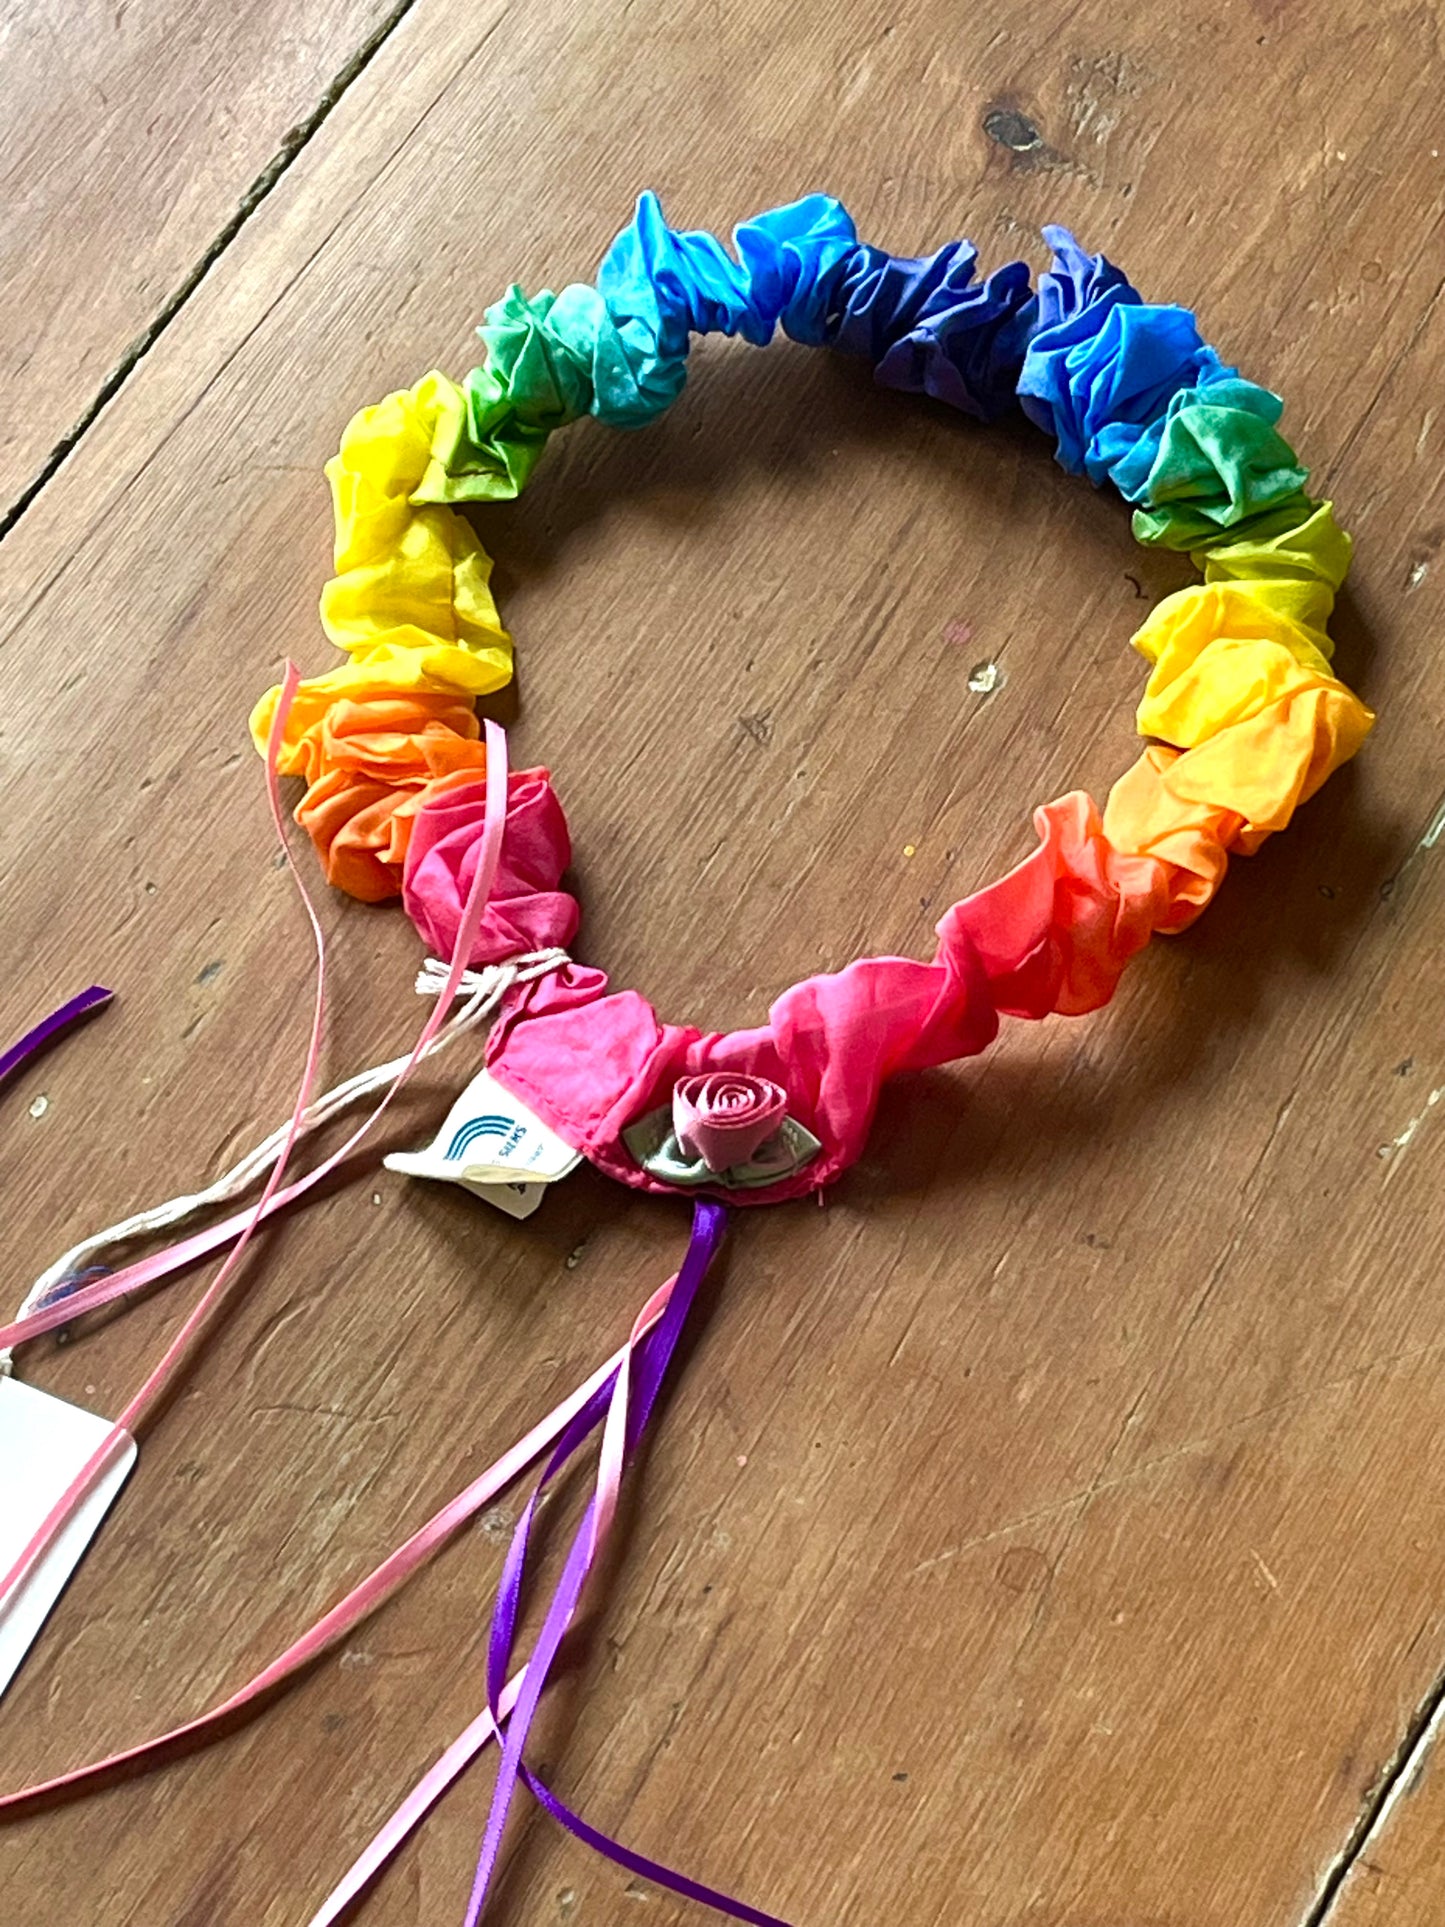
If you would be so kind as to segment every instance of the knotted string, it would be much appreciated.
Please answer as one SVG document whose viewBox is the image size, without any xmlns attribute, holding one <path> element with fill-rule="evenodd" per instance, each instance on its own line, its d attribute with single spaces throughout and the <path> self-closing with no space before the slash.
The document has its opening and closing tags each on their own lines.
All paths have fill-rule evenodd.
<svg viewBox="0 0 1445 1927">
<path fill-rule="evenodd" d="M 81 1273 L 98 1257 L 133 1239 L 156 1234 L 241 1194 L 274 1165 L 285 1145 L 288 1127 L 282 1126 L 219 1178 L 201 1190 L 146 1209 L 84 1239 L 64 1253 L 35 1281 L 10 1324 L 0 1328 L 0 1376 L 10 1371 L 13 1345 L 138 1288 L 131 1283 L 117 1284 L 118 1273 L 108 1272 L 99 1287 L 85 1287 Z M 492 1017 L 512 985 L 534 981 L 569 962 L 567 952 L 555 947 L 518 956 L 461 976 L 458 994 L 468 1000 L 428 1044 L 422 1056 L 430 1060 Z M 311 1103 L 300 1117 L 300 1132 L 310 1134 L 359 1100 L 397 1080 L 409 1060 L 402 1056 L 356 1074 Z M 429 957 L 416 980 L 417 994 L 437 996 L 445 984 L 448 967 Z M 64 1318 L 40 1324 L 31 1316 L 64 1296 Z M 301 1193 L 297 1189 L 272 1198 L 267 1215 Z M 226 1232 L 224 1226 L 213 1228 L 223 1242 Z"/>
</svg>

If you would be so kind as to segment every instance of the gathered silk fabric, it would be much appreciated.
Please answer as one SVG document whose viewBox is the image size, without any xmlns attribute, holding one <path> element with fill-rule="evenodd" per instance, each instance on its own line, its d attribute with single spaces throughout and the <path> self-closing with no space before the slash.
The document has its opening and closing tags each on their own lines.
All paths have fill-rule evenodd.
<svg viewBox="0 0 1445 1927">
<path fill-rule="evenodd" d="M 1253 852 L 1360 746 L 1374 718 L 1333 672 L 1326 623 L 1349 561 L 1349 542 L 1277 429 L 1283 403 L 1224 363 L 1183 308 L 1145 303 L 1116 266 L 1048 227 L 1053 264 L 1036 287 L 1022 262 L 977 279 L 975 249 L 960 241 L 913 260 L 860 243 L 846 209 L 818 194 L 739 226 L 731 253 L 709 234 L 672 231 L 647 193 L 589 286 L 528 296 L 515 285 L 486 315 L 486 361 L 459 387 L 437 372 L 355 417 L 328 472 L 336 508 L 336 576 L 322 596 L 322 626 L 349 659 L 341 669 L 301 683 L 286 723 L 279 768 L 308 782 L 298 812 L 333 883 L 370 902 L 399 895 L 428 947 L 449 958 L 483 823 L 484 760 L 474 699 L 511 675 L 511 646 L 487 587 L 491 564 L 457 505 L 515 497 L 558 428 L 589 413 L 619 428 L 643 426 L 681 393 L 692 336 L 717 331 L 763 346 L 776 334 L 868 358 L 879 384 L 928 395 L 988 421 L 1018 406 L 1054 439 L 1060 464 L 1121 492 L 1142 542 L 1190 552 L 1205 580 L 1160 602 L 1133 638 L 1150 669 L 1137 725 L 1149 744 L 1103 805 L 1072 793 L 1036 811 L 1039 848 L 1008 876 L 954 906 L 939 923 L 934 959 L 866 958 L 782 991 L 759 1027 L 725 1034 L 661 1019 L 645 1000 L 579 963 L 514 989 L 490 1038 L 487 1064 L 499 1081 L 610 1176 L 644 1190 L 673 1190 L 629 1149 L 624 1135 L 688 1077 L 727 1072 L 773 1081 L 822 1152 L 784 1178 L 729 1195 L 762 1204 L 825 1185 L 859 1156 L 885 1078 L 983 1050 L 1003 1017 L 1082 1013 L 1109 1000 L 1124 964 L 1157 932 L 1182 931 L 1220 886 L 1231 854 Z M 468 964 L 572 941 L 578 908 L 559 884 L 570 853 L 564 816 L 544 770 L 510 779 L 500 887 Z M 251 720 L 259 745 L 276 711 L 271 691 Z"/>
</svg>

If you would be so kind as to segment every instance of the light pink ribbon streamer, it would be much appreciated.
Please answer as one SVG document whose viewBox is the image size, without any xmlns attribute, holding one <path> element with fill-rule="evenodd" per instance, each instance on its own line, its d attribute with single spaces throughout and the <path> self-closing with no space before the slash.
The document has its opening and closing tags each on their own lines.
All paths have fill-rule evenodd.
<svg viewBox="0 0 1445 1927">
<path fill-rule="evenodd" d="M 325 942 L 315 907 L 285 835 L 277 770 L 281 734 L 300 676 L 289 662 L 268 743 L 267 782 L 273 821 L 312 928 L 317 957 L 317 982 L 314 1016 L 303 1077 L 285 1142 L 256 1207 L 100 1283 L 119 1295 L 129 1274 L 132 1290 L 186 1261 L 177 1254 L 215 1247 L 239 1224 L 240 1235 L 216 1276 L 159 1361 L 93 1455 L 64 1492 L 0 1584 L 0 1614 L 9 1605 L 54 1540 L 122 1450 L 131 1431 L 165 1390 L 196 1336 L 222 1298 L 251 1239 L 268 1212 L 307 1192 L 333 1172 L 371 1131 L 410 1076 L 452 1006 L 497 871 L 505 822 L 507 766 L 506 733 L 487 719 L 486 822 L 481 849 L 447 979 L 405 1065 L 372 1112 L 338 1150 L 283 1194 L 279 1187 L 315 1082 L 324 1016 Z M 8 1327 L 0 1343 L 12 1345 L 78 1316 L 90 1291 L 81 1291 Z"/>
<path fill-rule="evenodd" d="M 481 1750 L 500 1735 L 490 1710 L 484 1710 L 445 1751 L 432 1769 L 420 1781 L 384 1825 L 308 1923 L 306 1927 L 333 1927 L 383 1868 Z M 525 1667 L 509 1680 L 500 1704 L 503 1714 L 509 1713 L 520 1692 L 525 1676 Z"/>
<path fill-rule="evenodd" d="M 366 1888 L 476 1756 L 501 1733 L 488 1708 L 465 1728 L 398 1806 L 309 1921 L 306 1927 L 332 1927 Z M 589 1557 L 595 1559 L 606 1541 L 615 1520 L 624 1464 L 633 1352 L 665 1310 L 676 1281 L 675 1275 L 651 1297 L 634 1323 L 626 1345 L 570 1400 L 562 1423 L 552 1425 L 559 1413 L 549 1416 L 549 1444 L 615 1369 L 616 1379 L 604 1423 L 595 1490 L 596 1507 Z M 509 1679 L 497 1705 L 503 1719 L 513 1710 L 525 1681 L 525 1666 Z"/>
<path fill-rule="evenodd" d="M 533 1464 L 629 1358 L 633 1348 L 664 1312 L 675 1281 L 670 1279 L 648 1302 L 624 1345 L 517 1443 L 445 1505 L 271 1663 L 230 1696 L 202 1714 L 142 1743 L 0 1798 L 0 1821 L 52 1796 L 78 1792 L 122 1768 L 150 1762 L 182 1741 L 214 1737 L 220 1727 L 332 1647 L 390 1597 L 476 1514 Z M 453 1744 L 366 1851 L 315 1920 L 313 1927 L 335 1919 L 343 1887 L 348 1901 L 379 1867 L 491 1735 L 489 1714 Z M 513 1704 L 523 1682 L 520 1672 L 508 1682 L 502 1711 Z"/>
</svg>

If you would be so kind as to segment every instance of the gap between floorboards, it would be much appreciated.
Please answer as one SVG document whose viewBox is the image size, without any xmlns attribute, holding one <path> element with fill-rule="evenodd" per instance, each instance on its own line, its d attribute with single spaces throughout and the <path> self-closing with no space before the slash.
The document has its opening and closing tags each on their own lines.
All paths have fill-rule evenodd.
<svg viewBox="0 0 1445 1927">
<path fill-rule="evenodd" d="M 1368 1795 L 1344 1845 L 1326 1871 L 1318 1892 L 1299 1923 L 1299 1927 L 1331 1927 L 1352 1871 L 1373 1841 L 1384 1833 L 1397 1806 L 1409 1794 L 1430 1753 L 1445 1732 L 1445 1671 L 1437 1676 L 1409 1722 L 1400 1743 Z"/>
<path fill-rule="evenodd" d="M 209 272 L 282 179 L 353 84 L 415 5 L 417 0 L 400 0 L 334 75 L 310 114 L 288 131 L 274 155 L 243 194 L 232 217 L 220 229 L 195 264 L 102 381 L 80 416 L 57 442 L 35 474 L 0 518 L 0 541 L 11 532 L 65 462 L 103 410 L 168 329 Z"/>
</svg>

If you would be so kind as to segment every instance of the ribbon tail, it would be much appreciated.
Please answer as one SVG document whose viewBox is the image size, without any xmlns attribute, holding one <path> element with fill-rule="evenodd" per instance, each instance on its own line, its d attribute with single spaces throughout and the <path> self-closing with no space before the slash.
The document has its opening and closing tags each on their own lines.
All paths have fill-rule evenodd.
<svg viewBox="0 0 1445 1927">
<path fill-rule="evenodd" d="M 39 1055 L 85 1017 L 112 1000 L 114 993 L 100 985 L 93 985 L 67 1001 L 21 1037 L 17 1042 L 0 1054 L 0 1085 L 24 1064 Z"/>
<path fill-rule="evenodd" d="M 332 1648 L 459 1532 L 464 1524 L 518 1478 L 581 1418 L 590 1413 L 589 1431 L 601 1417 L 623 1355 L 619 1351 L 513 1447 L 449 1501 L 267 1667 L 217 1705 L 165 1733 L 90 1764 L 0 1797 L 0 1826 L 48 1801 L 88 1792 L 125 1770 L 145 1771 L 160 1764 L 182 1746 L 204 1744 L 230 1730 L 242 1715 L 256 1711 L 283 1683 Z M 657 1293 L 641 1315 L 649 1326 L 664 1310 L 665 1294 Z"/>
<path fill-rule="evenodd" d="M 208 1288 L 181 1326 L 153 1371 L 0 1581 L 0 1611 L 16 1595 L 142 1419 L 166 1389 L 190 1347 L 229 1288 L 234 1273 L 259 1226 L 284 1195 L 281 1184 L 311 1098 L 320 1057 L 325 1007 L 326 945 L 320 921 L 285 834 L 278 780 L 279 745 L 300 674 L 289 661 L 266 750 L 268 797 L 276 831 L 311 927 L 317 962 L 314 1013 L 301 1086 L 281 1148 L 258 1202 L 237 1217 L 241 1231 Z M 374 1110 L 344 1144 L 288 1192 L 293 1196 L 319 1182 L 340 1164 L 376 1124 L 425 1055 L 453 1003 L 496 878 L 504 832 L 508 759 L 505 734 L 497 724 L 487 721 L 486 827 L 458 933 L 457 947 L 434 1007 L 407 1059 Z M 164 1268 L 174 1254 L 160 1253 L 130 1270 L 146 1275 Z M 79 1310 L 79 1293 L 65 1305 L 64 1323 Z M 36 1313 L 28 1324 L 34 1330 L 59 1308 Z M 113 1292 L 121 1281 L 117 1276 L 104 1282 Z"/>
<path fill-rule="evenodd" d="M 564 1803 L 523 1766 L 520 1774 L 527 1788 L 550 1815 L 589 1847 L 633 1874 L 689 1900 L 705 1905 L 732 1919 L 750 1923 L 750 1927 L 789 1927 L 787 1922 L 683 1874 L 632 1849 L 596 1829 Z"/>
<path fill-rule="evenodd" d="M 500 1733 L 490 1707 L 469 1724 L 405 1798 L 307 1923 L 307 1927 L 332 1927 L 341 1920 L 471 1761 Z M 519 1673 L 508 1682 L 501 1697 L 500 1709 L 505 1716 L 514 1704 L 525 1674 Z"/>
<path fill-rule="evenodd" d="M 595 1494 L 572 1547 L 583 1566 L 594 1566 L 614 1514 L 623 1469 L 649 1421 L 687 1312 L 718 1243 L 724 1223 L 723 1207 L 710 1203 L 699 1207 L 692 1244 L 681 1272 L 656 1291 L 635 1322 L 627 1343 L 567 1406 L 565 1423 L 553 1426 L 551 1456 L 513 1536 L 499 1585 L 488 1651 L 488 1705 L 447 1748 L 386 1821 L 308 1922 L 306 1927 L 335 1927 L 479 1752 L 508 1732 L 527 1685 L 541 1658 L 541 1642 L 526 1667 L 506 1677 L 519 1611 L 530 1530 L 542 1492 L 602 1422 L 603 1442 Z M 753 1927 L 788 1927 L 785 1922 L 645 1857 L 599 1831 L 568 1807 L 527 1769 L 518 1749 L 504 1804 L 508 1805 L 519 1780 L 552 1816 L 591 1847 L 638 1876 Z M 568 1621 L 582 1584 L 568 1585 L 559 1617 Z M 488 1874 L 477 1906 L 484 1904 Z M 533 1712 L 540 1692 L 529 1698 Z"/>
<path fill-rule="evenodd" d="M 477 1927 L 495 1874 L 505 1825 L 519 1780 L 570 1831 L 615 1862 L 672 1891 L 756 1927 L 787 1927 L 785 1923 L 628 1848 L 584 1822 L 528 1771 L 523 1758 L 527 1736 L 558 1651 L 615 1517 L 621 1479 L 649 1424 L 687 1316 L 721 1240 L 726 1214 L 720 1205 L 705 1200 L 696 1205 L 692 1237 L 685 1260 L 670 1290 L 666 1309 L 651 1334 L 644 1337 L 640 1320 L 610 1390 L 595 1491 L 574 1537 L 507 1723 L 500 1765 L 464 1925 Z M 499 1589 L 489 1642 L 488 1691 L 494 1731 L 501 1731 L 503 1683 L 510 1660 L 531 1528 L 542 1492 L 582 1439 L 562 1439 L 514 1533 Z"/>
</svg>

